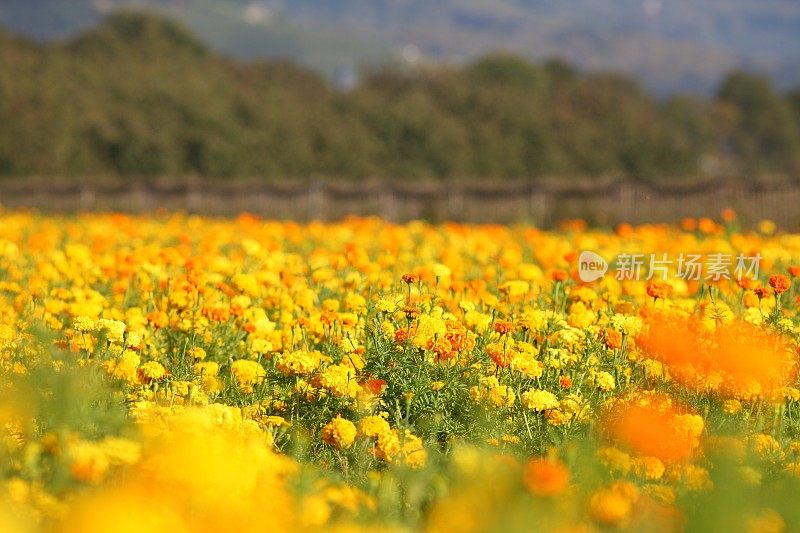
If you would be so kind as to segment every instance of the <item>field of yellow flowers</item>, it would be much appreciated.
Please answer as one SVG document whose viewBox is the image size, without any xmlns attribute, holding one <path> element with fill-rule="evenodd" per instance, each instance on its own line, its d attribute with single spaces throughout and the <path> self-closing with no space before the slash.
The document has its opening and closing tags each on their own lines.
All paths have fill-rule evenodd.
<svg viewBox="0 0 800 533">
<path fill-rule="evenodd" d="M 230 221 L 184 215 L 80 215 L 60 218 L 23 212 L 0 212 L 0 466 L 0 530 L 5 531 L 397 531 L 788 531 L 800 529 L 800 394 L 797 379 L 800 236 L 778 232 L 768 221 L 744 232 L 730 211 L 722 219 L 683 220 L 680 224 L 593 230 L 576 220 L 548 232 L 529 226 L 390 224 L 374 218 L 307 224 L 267 221 L 246 214 Z M 635 276 L 616 276 L 613 258 L 635 253 L 708 258 L 744 254 L 760 257 L 759 269 L 743 276 L 700 274 L 688 280 L 674 264 Z M 580 282 L 578 260 L 586 249 L 613 263 L 607 274 L 590 283 Z"/>
</svg>

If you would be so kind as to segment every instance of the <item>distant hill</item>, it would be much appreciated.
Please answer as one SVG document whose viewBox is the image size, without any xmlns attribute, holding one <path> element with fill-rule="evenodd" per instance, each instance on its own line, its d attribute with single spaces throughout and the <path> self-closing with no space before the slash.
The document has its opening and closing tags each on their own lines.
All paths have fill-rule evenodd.
<svg viewBox="0 0 800 533">
<path fill-rule="evenodd" d="M 793 0 L 471 0 L 69 0 L 4 0 L 0 5 L 0 18 L 9 27 L 40 39 L 62 38 L 93 24 L 110 10 L 120 6 L 150 7 L 184 22 L 215 48 L 238 57 L 287 57 L 332 75 L 395 56 L 436 60 L 463 61 L 498 49 L 539 58 L 558 56 L 583 68 L 619 70 L 635 76 L 660 95 L 678 90 L 710 93 L 716 87 L 725 72 L 738 68 L 769 74 L 782 88 L 800 83 L 800 2 Z"/>
<path fill-rule="evenodd" d="M 714 98 L 678 97 L 657 100 L 632 78 L 610 72 L 581 73 L 563 61 L 540 63 L 509 54 L 490 54 L 457 67 L 421 64 L 416 68 L 373 69 L 348 92 L 337 91 L 320 73 L 285 60 L 240 61 L 218 53 L 175 20 L 119 10 L 76 36 L 45 44 L 0 31 L 0 175 L 96 177 L 110 175 L 137 177 L 196 175 L 219 177 L 307 178 L 317 176 L 344 178 L 559 178 L 592 177 L 656 180 L 739 175 L 800 176 L 800 90 L 786 95 L 776 92 L 769 80 L 742 73 L 729 74 Z"/>
</svg>

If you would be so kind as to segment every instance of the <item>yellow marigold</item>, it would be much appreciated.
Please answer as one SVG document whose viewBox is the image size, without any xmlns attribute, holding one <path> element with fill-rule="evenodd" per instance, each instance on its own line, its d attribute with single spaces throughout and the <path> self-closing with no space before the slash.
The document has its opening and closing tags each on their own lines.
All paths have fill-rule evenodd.
<svg viewBox="0 0 800 533">
<path fill-rule="evenodd" d="M 713 487 L 713 482 L 711 481 L 709 472 L 705 468 L 690 464 L 685 466 L 682 473 L 682 481 L 689 490 L 699 492 L 711 490 Z"/>
<path fill-rule="evenodd" d="M 642 488 L 645 493 L 652 497 L 658 502 L 668 505 L 674 505 L 676 498 L 675 490 L 673 487 L 660 484 L 651 483 L 643 486 Z"/>
<path fill-rule="evenodd" d="M 800 463 L 796 462 L 792 462 L 785 465 L 784 470 L 786 473 L 796 477 L 800 477 Z"/>
<path fill-rule="evenodd" d="M 301 523 L 304 528 L 317 530 L 325 526 L 329 521 L 331 514 L 330 506 L 324 496 L 312 494 L 304 497 L 301 502 L 300 509 L 300 517 Z"/>
<path fill-rule="evenodd" d="M 381 324 L 381 333 L 383 334 L 384 338 L 389 339 L 394 338 L 395 332 L 395 328 L 391 321 L 385 320 Z"/>
<path fill-rule="evenodd" d="M 632 467 L 632 461 L 630 455 L 619 449 L 614 447 L 603 447 L 596 454 L 601 463 L 610 470 L 623 476 L 627 475 L 630 471 Z"/>
<path fill-rule="evenodd" d="M 594 377 L 594 381 L 598 388 L 604 392 L 608 392 L 615 389 L 616 385 L 615 381 L 614 376 L 609 373 L 605 371 L 601 371 L 596 373 Z"/>
<path fill-rule="evenodd" d="M 589 402 L 584 398 L 576 394 L 569 394 L 560 401 L 559 406 L 561 410 L 575 418 L 580 422 L 584 422 L 588 421 L 592 412 Z"/>
<path fill-rule="evenodd" d="M 769 456 L 781 453 L 781 447 L 779 442 L 775 438 L 768 434 L 757 434 L 751 437 L 752 446 L 756 453 L 762 456 Z"/>
<path fill-rule="evenodd" d="M 212 376 L 217 376 L 219 371 L 219 363 L 210 361 L 206 362 L 199 362 L 194 365 L 194 370 L 195 374 L 199 375 Z"/>
<path fill-rule="evenodd" d="M 737 472 L 742 482 L 746 485 L 754 487 L 761 485 L 763 478 L 763 474 L 759 471 L 752 467 L 746 466 L 741 466 L 743 467 L 738 467 Z"/>
<path fill-rule="evenodd" d="M 633 462 L 633 471 L 635 475 L 643 479 L 650 480 L 659 480 L 664 474 L 665 470 L 665 466 L 661 460 L 655 457 L 646 457 L 636 458 Z"/>
<path fill-rule="evenodd" d="M 412 337 L 412 341 L 414 345 L 420 348 L 428 348 L 430 344 L 437 338 L 443 337 L 447 333 L 446 323 L 440 316 L 426 315 L 420 315 L 417 320 L 417 324 L 415 332 Z"/>
<path fill-rule="evenodd" d="M 378 299 L 376 303 L 376 309 L 379 311 L 389 313 L 393 313 L 399 309 L 403 303 L 403 299 L 401 295 L 397 297 L 386 297 Z"/>
<path fill-rule="evenodd" d="M 261 383 L 266 375 L 266 371 L 258 362 L 250 360 L 235 360 L 230 367 L 238 386 L 246 393 L 252 393 L 254 385 Z"/>
<path fill-rule="evenodd" d="M 782 533 L 787 530 L 787 526 L 781 515 L 771 509 L 764 509 L 758 513 L 747 517 L 744 526 L 745 533 Z"/>
<path fill-rule="evenodd" d="M 527 281 L 521 280 L 509 280 L 498 287 L 498 290 L 513 299 L 521 297 L 527 294 L 530 290 L 530 285 Z"/>
<path fill-rule="evenodd" d="M 158 380 L 164 378 L 167 374 L 166 370 L 161 363 L 154 361 L 149 361 L 139 366 L 139 371 L 144 378 L 151 380 Z"/>
<path fill-rule="evenodd" d="M 343 364 L 329 366 L 318 378 L 316 384 L 320 387 L 324 388 L 329 391 L 335 396 L 355 398 L 361 389 L 355 379 L 355 372 L 351 366 Z"/>
<path fill-rule="evenodd" d="M 437 263 L 431 266 L 431 270 L 433 274 L 436 278 L 443 279 L 449 278 L 451 274 L 450 268 L 445 265 L 440 263 Z"/>
<path fill-rule="evenodd" d="M 665 375 L 664 365 L 659 361 L 650 358 L 640 361 L 647 377 L 652 379 L 653 378 L 659 378 Z"/>
<path fill-rule="evenodd" d="M 102 481 L 111 465 L 108 457 L 101 445 L 95 442 L 83 441 L 78 441 L 70 446 L 68 453 L 70 458 L 70 472 L 74 478 L 78 480 L 96 484 Z"/>
<path fill-rule="evenodd" d="M 205 359 L 207 354 L 205 350 L 201 347 L 192 347 L 188 352 L 188 356 L 192 359 L 197 361 Z"/>
<path fill-rule="evenodd" d="M 785 387 L 783 390 L 783 396 L 786 400 L 794 402 L 800 401 L 800 390 L 794 387 Z"/>
<path fill-rule="evenodd" d="M 736 399 L 730 399 L 723 402 L 723 411 L 728 414 L 734 415 L 739 413 L 742 409 L 742 405 L 740 401 Z"/>
<path fill-rule="evenodd" d="M 674 416 L 673 422 L 676 429 L 679 434 L 689 437 L 696 446 L 704 430 L 704 420 L 701 415 L 691 414 L 680 414 Z"/>
<path fill-rule="evenodd" d="M 124 335 L 126 328 L 125 323 L 117 320 L 101 319 L 97 322 L 97 329 L 106 330 L 108 341 L 114 343 L 122 343 L 124 339 Z"/>
<path fill-rule="evenodd" d="M 138 332 L 129 332 L 126 341 L 126 345 L 128 349 L 134 350 L 138 350 L 142 348 L 143 344 L 143 340 L 141 334 Z"/>
<path fill-rule="evenodd" d="M 83 333 L 90 332 L 94 331 L 97 326 L 94 320 L 88 317 L 84 316 L 79 316 L 74 319 L 72 328 L 73 327 L 74 331 Z"/>
<path fill-rule="evenodd" d="M 368 437 L 375 437 L 390 430 L 390 426 L 386 419 L 380 416 L 375 415 L 371 415 L 362 418 L 359 422 L 359 431 L 364 435 Z"/>
<path fill-rule="evenodd" d="M 556 396 L 552 393 L 548 391 L 537 389 L 532 389 L 521 394 L 521 401 L 524 407 L 530 410 L 537 411 L 541 411 L 558 408 L 559 406 L 559 402 Z"/>
<path fill-rule="evenodd" d="M 261 422 L 267 427 L 287 427 L 292 426 L 290 422 L 286 421 L 284 417 L 275 415 L 269 415 L 262 417 Z"/>
<path fill-rule="evenodd" d="M 112 377 L 126 381 L 131 384 L 139 382 L 139 372 L 138 367 L 141 361 L 138 354 L 130 350 L 126 350 L 117 358 L 109 359 L 103 363 L 103 367 Z"/>
<path fill-rule="evenodd" d="M 403 456 L 403 460 L 406 465 L 414 469 L 419 469 L 426 465 L 427 457 L 427 453 L 423 445 L 421 438 L 413 434 L 408 430 L 406 430 L 404 436 L 401 451 Z"/>
<path fill-rule="evenodd" d="M 526 375 L 528 378 L 536 379 L 542 376 L 544 368 L 541 362 L 537 361 L 534 356 L 528 353 L 516 352 L 510 364 L 511 368 Z"/>
<path fill-rule="evenodd" d="M 288 375 L 305 375 L 309 374 L 318 368 L 325 357 L 320 352 L 316 351 L 297 350 L 292 352 L 287 352 L 277 355 L 275 359 L 277 369 L 282 373 Z"/>
<path fill-rule="evenodd" d="M 639 497 L 638 489 L 632 484 L 625 482 L 617 482 L 606 488 L 601 489 L 591 496 L 589 503 L 589 513 L 593 520 L 602 525 L 611 526 L 624 526 L 629 520 L 634 505 Z"/>
<path fill-rule="evenodd" d="M 356 426 L 349 420 L 337 416 L 327 423 L 322 430 L 322 439 L 330 445 L 340 449 L 347 449 L 351 447 L 355 439 L 357 433 Z"/>
<path fill-rule="evenodd" d="M 568 424 L 573 420 L 574 416 L 570 413 L 566 412 L 559 408 L 560 409 L 552 409 L 545 411 L 545 418 L 550 425 L 555 426 L 562 426 Z"/>
<path fill-rule="evenodd" d="M 376 457 L 386 462 L 392 462 L 400 451 L 402 449 L 399 437 L 396 431 L 391 430 L 378 433 L 377 440 L 374 450 Z"/>
<path fill-rule="evenodd" d="M 499 385 L 491 388 L 489 391 L 489 400 L 495 407 L 511 407 L 514 405 L 516 397 L 512 388 L 506 385 Z"/>
</svg>

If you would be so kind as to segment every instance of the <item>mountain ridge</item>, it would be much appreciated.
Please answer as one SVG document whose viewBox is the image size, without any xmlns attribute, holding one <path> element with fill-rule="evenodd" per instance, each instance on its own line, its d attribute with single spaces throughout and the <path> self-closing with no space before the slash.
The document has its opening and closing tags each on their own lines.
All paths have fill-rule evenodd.
<svg viewBox="0 0 800 533">
<path fill-rule="evenodd" d="M 789 0 L 710 0 L 700 3 L 689 0 L 566 0 L 556 3 L 540 0 L 338 0 L 334 3 L 322 0 L 76 0 L 69 2 L 54 0 L 5 0 L 0 9 L 0 20 L 14 30 L 42 39 L 64 38 L 94 24 L 116 7 L 148 8 L 181 21 L 216 49 L 239 58 L 286 57 L 333 76 L 338 72 L 401 57 L 406 46 L 430 61 L 463 62 L 495 50 L 517 53 L 537 59 L 559 56 L 584 69 L 615 69 L 636 76 L 650 90 L 662 95 L 680 91 L 711 93 L 727 70 L 740 69 L 767 74 L 783 89 L 800 83 L 800 3 Z"/>
</svg>

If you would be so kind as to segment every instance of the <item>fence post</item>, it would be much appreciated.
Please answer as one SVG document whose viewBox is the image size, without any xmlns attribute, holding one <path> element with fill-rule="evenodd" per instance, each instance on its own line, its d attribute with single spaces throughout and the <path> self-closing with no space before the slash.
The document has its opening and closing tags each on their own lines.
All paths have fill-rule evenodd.
<svg viewBox="0 0 800 533">
<path fill-rule="evenodd" d="M 79 195 L 79 208 L 82 210 L 93 210 L 96 206 L 96 192 L 94 188 L 85 185 L 81 187 Z"/>
<path fill-rule="evenodd" d="M 463 222 L 464 206 L 464 199 L 465 193 L 463 185 L 457 184 L 459 182 L 451 182 L 450 186 L 446 187 L 447 195 L 447 217 L 452 220 Z"/>
<path fill-rule="evenodd" d="M 527 217 L 529 222 L 536 226 L 543 226 L 547 217 L 547 196 L 541 188 L 534 185 L 531 189 L 528 205 L 528 212 Z"/>
<path fill-rule="evenodd" d="M 385 180 L 380 182 L 378 189 L 378 215 L 382 218 L 390 222 L 397 222 L 397 207 L 395 193 L 393 186 Z"/>
<path fill-rule="evenodd" d="M 202 185 L 198 186 L 198 182 L 197 178 L 190 178 L 186 184 L 186 193 L 185 202 L 187 211 L 194 213 L 198 213 L 201 211 L 202 201 Z"/>
<path fill-rule="evenodd" d="M 307 217 L 308 221 L 315 220 L 320 220 L 325 221 L 326 219 L 324 212 L 325 198 L 325 192 L 322 180 L 316 177 L 309 182 L 307 204 L 308 208 Z"/>
</svg>

